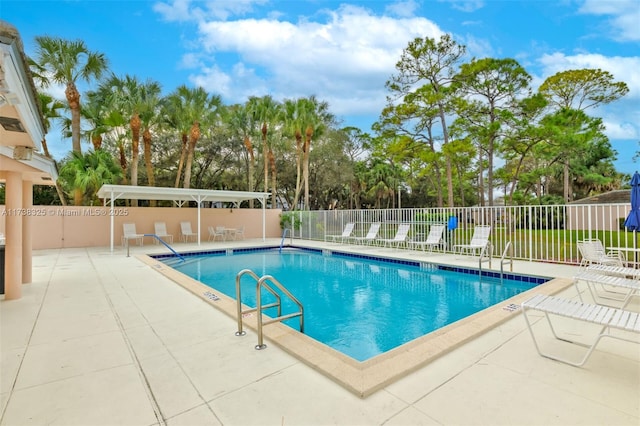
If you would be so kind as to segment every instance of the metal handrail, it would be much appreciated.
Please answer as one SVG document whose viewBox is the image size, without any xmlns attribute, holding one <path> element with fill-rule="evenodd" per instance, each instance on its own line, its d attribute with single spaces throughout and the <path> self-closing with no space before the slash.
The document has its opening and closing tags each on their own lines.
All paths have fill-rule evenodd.
<svg viewBox="0 0 640 426">
<path fill-rule="evenodd" d="M 493 247 L 490 241 L 483 247 L 482 248 L 479 257 L 479 267 L 480 277 L 482 274 L 482 264 L 485 260 L 484 259 L 487 251 L 488 253 L 488 258 L 487 260 L 489 264 L 489 268 L 491 268 L 492 264 L 492 257 Z"/>
<path fill-rule="evenodd" d="M 513 251 L 511 243 L 511 241 L 507 241 L 501 257 L 500 264 L 500 278 L 502 283 L 504 271 L 504 267 L 505 263 L 510 265 L 510 270 L 512 273 L 513 269 Z M 505 257 L 509 251 L 510 255 L 509 259 L 505 259 Z"/>
<path fill-rule="evenodd" d="M 242 308 L 241 285 L 241 279 L 243 275 L 247 274 L 251 276 L 259 283 L 260 279 L 251 269 L 244 269 L 237 274 L 236 279 L 236 290 L 237 312 L 237 319 L 238 329 L 235 335 L 240 336 L 247 334 L 243 329 L 243 323 L 242 319 L 244 314 L 254 312 L 258 310 L 258 306 L 243 311 Z M 262 310 L 274 307 L 278 307 L 278 316 L 281 316 L 281 298 L 279 294 L 269 286 L 265 285 L 264 287 L 276 297 L 276 302 L 262 306 L 261 307 Z"/>
<path fill-rule="evenodd" d="M 174 254 L 178 257 L 184 262 L 186 259 L 172 248 L 170 245 L 163 240 L 156 234 L 143 234 L 143 236 L 147 236 L 155 238 L 161 243 L 165 246 Z"/>
<path fill-rule="evenodd" d="M 258 351 L 267 347 L 263 342 L 263 326 L 276 322 L 279 322 L 289 318 L 300 317 L 300 332 L 304 332 L 304 309 L 300 301 L 285 287 L 271 275 L 265 275 L 259 278 L 251 269 L 244 269 L 237 274 L 236 279 L 237 322 L 238 326 L 238 330 L 234 335 L 239 336 L 247 334 L 243 329 L 243 315 L 250 312 L 257 312 L 258 343 L 255 347 Z M 241 288 L 241 277 L 247 273 L 256 280 L 256 307 L 242 311 Z M 282 315 L 281 306 L 281 297 L 269 284 L 273 284 L 283 293 L 293 301 L 299 308 L 298 312 Z M 276 302 L 265 305 L 262 304 L 261 293 L 263 287 L 276 297 Z M 262 317 L 263 310 L 273 307 L 278 307 L 278 313 L 276 317 L 265 322 Z"/>
<path fill-rule="evenodd" d="M 289 228 L 285 228 L 283 231 L 283 233 L 279 249 L 280 254 L 282 252 L 282 248 L 283 248 L 284 241 L 286 237 L 287 232 L 291 230 Z"/>
<path fill-rule="evenodd" d="M 299 328 L 302 333 L 304 332 L 304 308 L 300 301 L 292 294 L 278 281 L 272 275 L 265 275 L 259 279 L 256 289 L 256 302 L 258 314 L 257 316 L 258 336 L 258 343 L 255 347 L 255 349 L 260 350 L 266 348 L 266 344 L 263 343 L 263 325 L 267 325 L 275 322 L 279 322 L 283 320 L 296 317 L 300 317 L 300 323 Z M 269 281 L 274 284 L 298 306 L 300 312 L 296 312 L 289 314 L 281 315 L 268 321 L 264 322 L 262 316 L 261 293 L 261 287 L 269 288 L 266 282 Z"/>
</svg>

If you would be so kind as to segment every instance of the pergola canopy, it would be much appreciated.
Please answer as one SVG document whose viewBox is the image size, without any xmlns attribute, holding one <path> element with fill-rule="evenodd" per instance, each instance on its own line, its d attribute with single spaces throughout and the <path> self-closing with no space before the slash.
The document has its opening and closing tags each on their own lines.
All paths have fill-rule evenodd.
<svg viewBox="0 0 640 426">
<path fill-rule="evenodd" d="M 270 193 L 264 192 L 233 191 L 221 190 L 191 189 L 163 187 L 134 186 L 124 185 L 103 185 L 97 193 L 98 197 L 106 200 L 129 199 L 156 200 L 170 200 L 180 205 L 185 201 L 195 201 L 199 203 L 204 201 L 215 202 L 232 202 L 238 205 L 241 201 L 257 199 L 264 203 L 267 198 L 270 197 Z"/>
<path fill-rule="evenodd" d="M 241 201 L 257 199 L 262 203 L 263 221 L 263 241 L 266 237 L 265 220 L 265 208 L 266 200 L 272 194 L 265 192 L 233 191 L 177 188 L 163 187 L 131 186 L 127 185 L 103 185 L 97 193 L 98 197 L 104 199 L 105 206 L 109 204 L 113 210 L 116 200 L 121 199 L 154 200 L 172 200 L 176 205 L 181 206 L 188 201 L 195 201 L 197 204 L 197 214 L 198 246 L 200 243 L 200 233 L 201 229 L 200 210 L 202 202 L 233 202 L 238 207 Z M 114 247 L 114 215 L 109 216 L 111 220 L 110 229 L 110 247 L 112 252 Z"/>
</svg>

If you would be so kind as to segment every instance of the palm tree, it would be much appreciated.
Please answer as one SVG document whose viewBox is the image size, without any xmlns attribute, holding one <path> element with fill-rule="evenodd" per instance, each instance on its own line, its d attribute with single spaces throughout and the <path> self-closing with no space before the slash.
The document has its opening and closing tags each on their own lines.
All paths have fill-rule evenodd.
<svg viewBox="0 0 640 426">
<path fill-rule="evenodd" d="M 129 121 L 129 129 L 131 133 L 131 155 L 130 178 L 130 184 L 135 187 L 138 183 L 138 169 L 139 149 L 140 135 L 142 123 L 140 116 L 140 112 L 142 100 L 142 85 L 135 76 L 126 75 L 123 79 L 113 75 L 102 85 L 103 89 L 110 90 L 111 100 L 115 108 L 121 111 L 124 117 L 128 117 Z M 132 205 L 136 205 L 137 201 L 133 200 Z"/>
<path fill-rule="evenodd" d="M 167 124 L 174 129 L 179 132 L 181 143 L 180 157 L 174 187 L 179 187 L 181 177 L 188 148 L 188 133 L 192 124 L 189 120 L 187 108 L 189 93 L 189 88 L 183 85 L 178 87 L 175 91 L 165 98 L 164 102 L 164 106 L 162 114 Z"/>
<path fill-rule="evenodd" d="M 298 204 L 299 198 L 301 191 L 301 172 L 303 141 L 302 134 L 302 124 L 300 118 L 300 112 L 303 110 L 302 105 L 304 97 L 296 100 L 285 100 L 281 110 L 281 116 L 284 126 L 284 134 L 287 135 L 293 136 L 295 143 L 296 175 L 296 182 L 293 205 L 294 210 Z"/>
<path fill-rule="evenodd" d="M 260 126 L 260 132 L 262 136 L 262 148 L 264 171 L 264 191 L 267 192 L 269 182 L 268 178 L 269 164 L 268 154 L 269 150 L 268 138 L 267 137 L 269 129 L 269 123 L 272 123 L 279 115 L 280 106 L 269 94 L 260 98 L 256 97 L 250 97 L 248 104 L 255 122 Z M 272 208 L 276 207 L 275 198 L 275 188 L 272 197 Z"/>
<path fill-rule="evenodd" d="M 82 40 L 70 41 L 55 37 L 45 36 L 39 36 L 35 38 L 36 46 L 36 62 L 39 67 L 39 75 L 49 75 L 42 81 L 46 84 L 50 78 L 52 82 L 65 85 L 65 93 L 68 105 L 71 112 L 72 148 L 74 152 L 81 153 L 80 132 L 80 113 L 81 109 L 80 94 L 75 83 L 80 79 L 89 82 L 93 79 L 99 79 L 107 69 L 108 63 L 104 54 L 90 51 Z"/>
<path fill-rule="evenodd" d="M 94 151 L 101 149 L 103 141 L 103 135 L 111 130 L 111 126 L 107 125 L 108 116 L 111 112 L 108 104 L 102 92 L 91 91 L 87 93 L 87 102 L 85 102 L 81 110 L 81 115 L 84 120 L 89 125 L 89 129 L 86 132 L 87 136 L 92 143 Z"/>
<path fill-rule="evenodd" d="M 305 126 L 304 134 L 305 138 L 303 146 L 303 176 L 305 196 L 305 201 L 304 205 L 306 210 L 310 210 L 309 199 L 309 159 L 311 147 L 311 142 L 314 136 L 317 137 L 321 136 L 329 122 L 334 119 L 328 111 L 328 104 L 317 100 L 314 95 L 302 101 L 301 104 L 300 120 Z"/>
<path fill-rule="evenodd" d="M 121 172 L 110 153 L 103 150 L 95 151 L 91 150 L 85 154 L 73 152 L 65 159 L 60 171 L 60 176 L 74 192 L 74 204 L 78 206 L 83 204 L 83 199 L 85 196 L 92 205 L 97 201 L 96 194 L 100 187 L 104 184 L 116 183 L 121 176 Z"/>
<path fill-rule="evenodd" d="M 184 175 L 183 188 L 189 188 L 191 183 L 191 172 L 195 151 L 195 147 L 201 135 L 200 124 L 208 126 L 217 124 L 217 119 L 222 102 L 219 95 L 210 95 L 202 88 L 189 88 L 183 85 L 167 97 L 166 110 L 167 122 L 181 132 L 182 147 L 175 187 L 178 187 L 184 163 Z"/>
<path fill-rule="evenodd" d="M 254 150 L 250 135 L 253 125 L 248 108 L 242 105 L 234 105 L 228 109 L 227 121 L 232 131 L 236 133 L 242 140 L 247 154 L 246 158 L 247 164 L 247 191 L 254 191 L 254 170 L 253 170 L 255 161 Z M 250 208 L 254 208 L 254 201 L 252 198 L 249 202 Z"/>
<path fill-rule="evenodd" d="M 64 104 L 51 96 L 47 94 L 39 92 L 38 94 L 38 98 L 43 118 L 44 135 L 41 142 L 42 144 L 44 155 L 48 158 L 53 159 L 49 151 L 46 138 L 46 134 L 49 132 L 52 120 L 60 120 L 62 116 L 59 111 L 64 108 Z M 55 185 L 58 196 L 63 206 L 67 205 L 66 198 L 58 182 L 56 181 Z M 54 167 L 58 168 L 58 163 L 54 160 Z"/>
<path fill-rule="evenodd" d="M 145 165 L 147 174 L 148 186 L 155 186 L 155 178 L 153 166 L 151 150 L 152 142 L 152 128 L 158 124 L 160 119 L 159 111 L 161 103 L 160 92 L 161 94 L 161 87 L 159 83 L 148 80 L 141 87 L 140 117 L 142 121 L 143 131 L 142 135 L 143 139 Z M 155 204 L 155 200 L 152 200 L 151 206 Z"/>
</svg>

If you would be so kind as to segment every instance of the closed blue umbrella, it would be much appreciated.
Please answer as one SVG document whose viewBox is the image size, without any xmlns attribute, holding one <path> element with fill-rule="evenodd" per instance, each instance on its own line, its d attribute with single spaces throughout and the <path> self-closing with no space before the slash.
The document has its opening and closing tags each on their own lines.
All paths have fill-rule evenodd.
<svg viewBox="0 0 640 426">
<path fill-rule="evenodd" d="M 637 172 L 635 172 L 631 181 L 631 210 L 624 223 L 624 226 L 630 231 L 636 231 L 640 230 L 640 174 Z"/>
</svg>

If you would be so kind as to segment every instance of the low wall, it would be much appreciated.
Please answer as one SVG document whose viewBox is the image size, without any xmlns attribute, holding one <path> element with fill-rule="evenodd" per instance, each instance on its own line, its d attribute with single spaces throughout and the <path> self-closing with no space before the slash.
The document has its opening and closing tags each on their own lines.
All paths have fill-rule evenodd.
<svg viewBox="0 0 640 426">
<path fill-rule="evenodd" d="M 48 206 L 34 206 L 19 212 L 7 212 L 4 206 L 0 206 L 0 232 L 6 234 L 4 217 L 8 214 L 19 214 L 24 217 L 30 217 L 32 222 L 33 249 L 88 247 L 110 246 L 110 208 L 102 207 Z M 154 221 L 165 221 L 168 234 L 173 234 L 175 241 L 180 241 L 180 221 L 190 221 L 193 232 L 197 232 L 198 209 L 186 207 L 179 208 L 167 207 L 116 207 L 114 211 L 114 245 L 120 245 L 123 232 L 123 223 L 135 223 L 137 233 L 154 233 Z M 262 209 L 201 208 L 200 212 L 201 222 L 200 237 L 205 242 L 208 238 L 208 226 L 222 226 L 233 228 L 244 226 L 245 238 L 262 238 Z M 267 209 L 265 213 L 266 238 L 276 238 L 281 235 L 280 222 L 280 209 Z"/>
</svg>

